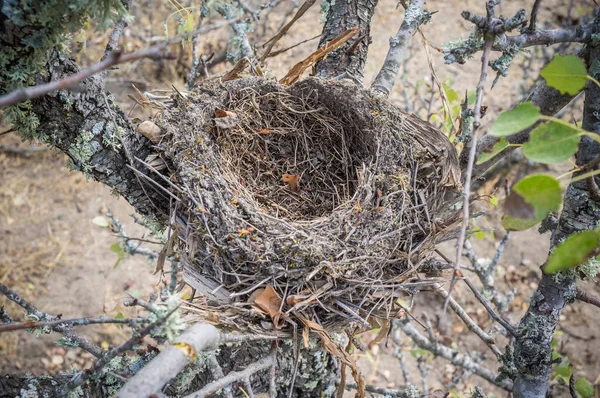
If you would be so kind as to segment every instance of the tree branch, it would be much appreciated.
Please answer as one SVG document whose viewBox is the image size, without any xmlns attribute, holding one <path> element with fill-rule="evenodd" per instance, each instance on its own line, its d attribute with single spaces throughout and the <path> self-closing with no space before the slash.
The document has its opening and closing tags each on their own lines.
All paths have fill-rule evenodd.
<svg viewBox="0 0 600 398">
<path fill-rule="evenodd" d="M 186 396 L 183 398 L 203 398 L 237 381 L 242 380 L 258 372 L 268 368 L 276 364 L 276 353 L 272 352 L 271 354 L 253 363 L 246 366 L 244 370 L 237 372 L 231 372 L 226 376 L 205 386 L 200 390 Z"/>
<path fill-rule="evenodd" d="M 600 298 L 596 296 L 590 294 L 577 287 L 576 290 L 576 298 L 581 301 L 588 303 L 600 308 Z"/>
<path fill-rule="evenodd" d="M 129 324 L 146 323 L 150 321 L 145 318 L 133 318 L 129 319 L 117 318 L 91 318 L 86 317 L 82 318 L 60 319 L 49 321 L 33 321 L 5 324 L 7 325 L 0 325 L 0 333 L 5 332 L 25 329 L 29 329 L 45 327 L 53 327 L 63 325 L 71 327 L 74 326 L 80 326 L 96 324 Z"/>
<path fill-rule="evenodd" d="M 564 307 L 576 297 L 576 286 L 572 274 L 564 273 L 549 275 L 544 273 L 537 289 L 532 297 L 530 305 L 518 328 L 519 335 L 514 344 L 514 367 L 517 371 L 514 392 L 516 398 L 544 397 L 548 388 L 548 382 L 552 368 L 552 354 L 551 341 Z M 600 210 L 596 202 L 591 197 L 584 180 L 569 185 L 564 198 L 564 204 L 557 228 L 552 234 L 551 247 L 555 247 L 566 237 L 576 232 L 596 228 L 597 221 L 600 217 Z M 600 111 L 600 88 L 590 81 L 586 87 L 582 128 L 593 133 L 600 134 L 600 122 L 596 116 Z M 576 155 L 577 165 L 582 167 L 594 159 L 600 152 L 600 145 L 589 137 L 583 137 Z M 591 46 L 588 65 L 592 65 L 600 59 L 600 48 Z M 597 74 L 590 71 L 594 78 L 600 78 Z"/>
<path fill-rule="evenodd" d="M 100 357 L 105 354 L 102 349 L 85 338 L 72 331 L 69 326 L 64 326 L 59 324 L 50 328 L 56 332 L 61 333 L 67 338 L 96 357 Z M 14 302 L 26 310 L 30 314 L 34 315 L 39 320 L 47 320 L 52 321 L 56 319 L 56 317 L 42 312 L 26 300 L 3 284 L 0 282 L 0 293 L 4 294 L 8 299 Z"/>
<path fill-rule="evenodd" d="M 430 340 L 417 331 L 407 319 L 403 319 L 395 322 L 396 327 L 404 332 L 418 347 L 429 351 L 435 355 L 450 361 L 453 365 L 461 367 L 486 380 L 508 391 L 512 391 L 512 383 L 505 381 L 500 382 L 496 380 L 497 376 L 490 370 L 477 363 L 469 356 L 465 354 L 461 354 L 450 348 L 435 341 Z M 398 336 L 392 336 L 397 344 L 401 345 Z"/>
<path fill-rule="evenodd" d="M 387 97 L 390 93 L 401 68 L 402 63 L 412 38 L 421 24 L 427 23 L 431 17 L 430 13 L 423 9 L 424 0 L 411 0 L 405 12 L 404 20 L 395 36 L 390 39 L 390 47 L 386 56 L 384 63 L 372 84 L 371 88 L 374 92 Z"/>
</svg>

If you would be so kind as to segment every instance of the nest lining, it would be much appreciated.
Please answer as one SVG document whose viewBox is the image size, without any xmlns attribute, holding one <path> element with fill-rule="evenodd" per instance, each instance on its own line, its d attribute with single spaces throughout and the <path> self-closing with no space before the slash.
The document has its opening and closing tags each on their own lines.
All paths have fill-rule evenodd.
<svg viewBox="0 0 600 398">
<path fill-rule="evenodd" d="M 311 78 L 288 88 L 264 79 L 244 79 L 220 85 L 206 85 L 198 88 L 197 99 L 185 102 L 176 100 L 175 106 L 164 113 L 160 122 L 172 134 L 167 153 L 174 161 L 185 207 L 186 225 L 180 228 L 179 236 L 185 247 L 180 252 L 187 280 L 207 296 L 210 307 L 228 308 L 219 314 L 221 326 L 229 321 L 239 327 L 264 327 L 267 317 L 248 302 L 253 292 L 270 284 L 283 301 L 281 308 L 285 319 L 300 315 L 332 330 L 355 324 L 367 327 L 373 319 L 387 319 L 402 311 L 394 297 L 438 281 L 424 280 L 416 272 L 428 258 L 440 231 L 435 226 L 443 196 L 454 187 L 452 177 L 459 165 L 448 139 L 430 125 L 383 102 L 372 99 L 368 92 L 348 83 L 328 83 Z M 223 129 L 215 120 L 215 113 L 226 110 L 235 121 Z M 282 181 L 283 174 L 300 175 L 298 193 Z"/>
<path fill-rule="evenodd" d="M 240 124 L 234 129 L 218 129 L 217 145 L 230 179 L 239 183 L 248 194 L 248 199 L 256 201 L 257 208 L 276 217 L 291 220 L 309 220 L 327 215 L 337 207 L 347 202 L 353 196 L 357 183 L 357 169 L 368 157 L 367 143 L 361 139 L 358 133 L 332 116 L 330 111 L 316 102 L 315 98 L 303 98 L 284 93 L 277 95 L 272 93 L 260 94 L 251 88 L 242 91 L 241 96 L 227 104 L 237 115 Z M 297 185 L 286 185 L 284 179 L 286 175 L 290 178 L 298 178 Z"/>
</svg>

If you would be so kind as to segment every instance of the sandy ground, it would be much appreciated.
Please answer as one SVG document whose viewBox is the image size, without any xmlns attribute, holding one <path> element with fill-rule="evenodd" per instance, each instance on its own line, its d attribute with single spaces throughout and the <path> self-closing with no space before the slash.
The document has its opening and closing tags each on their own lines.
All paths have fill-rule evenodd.
<svg viewBox="0 0 600 398">
<path fill-rule="evenodd" d="M 93 225 L 92 220 L 110 210 L 120 219 L 131 236 L 142 237 L 145 230 L 132 221 L 133 210 L 124 200 L 111 196 L 109 189 L 67 169 L 65 157 L 52 151 L 34 153 L 24 156 L 0 151 L 0 280 L 33 302 L 43 311 L 68 317 L 112 315 L 125 310 L 120 303 L 130 295 L 146 297 L 157 288 L 158 277 L 152 274 L 154 267 L 141 257 L 127 257 L 115 268 L 116 255 L 108 248 L 118 240 L 108 229 Z M 545 260 L 548 249 L 548 238 L 533 230 L 512 234 L 496 276 L 503 291 L 517 289 L 510 316 L 514 324 L 519 320 L 539 279 L 539 266 Z M 88 365 L 90 356 L 76 351 L 68 354 L 51 343 L 60 336 L 55 334 L 39 338 L 20 332 L 0 335 L 0 373 L 21 372 L 39 374 Z M 573 364 L 577 375 L 593 380 L 600 372 L 600 354 L 596 340 L 600 319 L 589 305 L 577 303 L 565 309 L 561 322 L 561 349 Z M 450 39 L 467 38 L 470 27 L 458 14 L 464 9 L 483 13 L 483 1 L 428 1 L 427 9 L 439 11 L 424 31 L 430 44 L 437 47 Z M 126 110 L 132 105 L 127 98 L 129 81 L 148 88 L 169 88 L 171 83 L 182 89 L 184 85 L 177 77 L 178 66 L 171 64 L 159 66 L 146 63 L 142 65 L 127 65 L 110 75 L 109 87 L 117 93 Z M 403 18 L 394 0 L 380 0 L 373 22 L 371 45 L 365 79 L 366 86 L 373 79 L 387 52 L 389 37 L 394 34 Z M 358 353 L 360 366 L 369 384 L 392 388 L 404 385 L 397 358 L 392 355 L 393 348 L 382 346 L 365 353 Z M 432 49 L 438 76 L 460 93 L 474 89 L 479 75 L 480 64 L 476 58 L 465 65 L 443 65 L 442 56 Z M 484 124 L 492 122 L 496 113 L 517 99 L 521 76 L 519 68 L 513 68 L 508 78 L 502 79 L 490 93 L 489 78 L 484 102 L 489 108 Z M 151 11 L 142 11 L 139 17 L 139 26 L 133 25 L 125 39 L 128 48 L 135 46 L 137 36 L 149 37 L 163 34 L 161 15 L 168 11 L 168 5 L 162 4 Z M 446 335 L 456 343 L 461 351 L 491 354 L 464 326 L 457 318 L 450 315 Z M 316 35 L 321 29 L 319 10 L 316 5 L 281 42 L 280 49 Z M 420 40 L 414 39 L 405 72 L 410 82 L 430 81 L 430 73 Z M 316 40 L 269 60 L 267 66 L 273 75 L 280 76 L 315 49 Z M 427 381 L 430 389 L 441 388 L 459 371 L 443 360 L 430 358 Z M 117 344 L 126 337 L 126 333 L 115 327 L 100 327 L 81 330 L 100 345 Z M 458 300 L 482 326 L 491 327 L 486 314 L 473 297 L 459 285 L 455 294 Z M 426 311 L 433 320 L 443 304 L 431 294 L 425 293 L 417 297 L 415 315 Z M 503 233 L 499 228 L 494 238 L 473 242 L 479 257 L 491 257 Z M 80 56 L 82 63 L 93 62 L 93 54 L 98 54 L 106 41 L 91 32 L 89 36 L 86 53 Z M 540 18 L 556 25 L 554 11 L 564 9 L 568 1 L 545 1 Z M 410 355 L 410 344 L 405 344 L 404 349 L 411 374 L 411 382 L 420 386 L 421 381 L 414 358 Z M 212 33 L 205 38 L 207 52 L 224 48 L 222 33 Z M 472 377 L 455 389 L 460 392 L 478 384 L 490 392 L 500 392 L 478 377 Z M 524 2 L 505 2 L 503 13 L 508 15 L 520 6 L 531 8 L 533 0 Z M 18 320 L 22 318 L 22 311 L 1 297 L 0 302 Z M 402 104 L 403 91 L 408 85 L 396 84 L 391 101 Z M 0 136 L 0 145 L 22 145 L 14 134 Z M 498 228 L 497 214 L 481 220 L 481 228 Z M 596 281 L 581 285 L 592 293 L 600 291 Z M 270 25 L 278 26 L 283 17 L 283 13 L 273 15 Z M 452 257 L 454 250 L 450 243 L 442 249 Z M 489 359 L 485 361 L 494 371 L 498 363 Z M 506 340 L 499 336 L 499 346 L 504 347 Z M 220 65 L 215 71 L 223 70 L 228 65 Z"/>
</svg>

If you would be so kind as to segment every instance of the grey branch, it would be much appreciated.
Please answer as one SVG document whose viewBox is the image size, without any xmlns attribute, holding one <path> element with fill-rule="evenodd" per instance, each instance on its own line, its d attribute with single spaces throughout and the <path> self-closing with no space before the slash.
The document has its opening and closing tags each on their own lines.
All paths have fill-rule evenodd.
<svg viewBox="0 0 600 398">
<path fill-rule="evenodd" d="M 144 337 L 148 335 L 157 327 L 165 323 L 170 316 L 179 308 L 176 307 L 143 329 L 137 332 L 128 340 L 119 346 L 114 348 L 98 359 L 91 368 L 77 373 L 70 382 L 60 389 L 60 396 L 67 396 L 69 392 L 81 385 L 90 377 L 97 374 L 115 357 L 129 350 L 133 349 L 133 347 L 141 342 Z"/>
<path fill-rule="evenodd" d="M 371 88 L 374 92 L 387 97 L 390 93 L 393 86 L 398 75 L 412 37 L 416 32 L 420 25 L 427 22 L 430 18 L 431 14 L 423 9 L 424 0 L 411 0 L 405 12 L 404 20 L 395 36 L 390 39 L 390 46 L 384 63 L 374 81 Z"/>
<path fill-rule="evenodd" d="M 244 370 L 237 372 L 231 372 L 226 376 L 207 385 L 200 390 L 186 396 L 183 398 L 203 398 L 239 380 L 243 380 L 256 373 L 262 370 L 264 370 L 276 364 L 276 356 L 274 351 L 271 354 L 247 366 Z"/>
<path fill-rule="evenodd" d="M 32 321 L 13 323 L 4 325 L 0 325 L 0 333 L 5 332 L 26 329 L 61 326 L 80 326 L 96 324 L 129 324 L 133 325 L 139 323 L 145 323 L 150 321 L 145 318 L 132 318 L 128 319 L 118 318 L 85 318 L 59 319 L 48 321 Z"/>
<path fill-rule="evenodd" d="M 67 338 L 96 357 L 100 357 L 104 355 L 104 351 L 102 349 L 85 338 L 77 334 L 68 326 L 57 325 L 52 327 L 52 330 L 63 334 Z M 30 314 L 34 315 L 38 320 L 47 320 L 51 321 L 57 319 L 55 317 L 40 311 L 33 305 L 3 284 L 0 282 L 0 293 L 4 294 L 8 299 L 14 302 L 26 310 Z"/>
<path fill-rule="evenodd" d="M 505 381 L 500 382 L 496 381 L 496 374 L 478 363 L 472 358 L 466 354 L 461 354 L 450 348 L 437 342 L 430 340 L 415 329 L 407 318 L 396 322 L 396 327 L 403 331 L 417 346 L 449 361 L 456 366 L 461 367 L 486 380 L 508 391 L 512 391 L 512 383 Z M 398 336 L 394 336 L 395 343 L 402 344 L 399 340 Z"/>
<path fill-rule="evenodd" d="M 167 348 L 165 349 L 126 383 L 116 395 L 116 397 L 125 398 L 147 397 L 160 391 L 169 381 L 183 370 L 195 357 L 197 353 L 217 347 L 220 342 L 220 335 L 216 328 L 211 325 L 198 323 L 190 327 Z"/>
<path fill-rule="evenodd" d="M 59 80 L 27 88 L 17 90 L 0 97 L 0 108 L 27 100 L 34 99 L 58 90 L 71 89 L 83 80 L 107 69 L 115 65 L 132 62 L 144 58 L 167 58 L 172 59 L 174 56 L 170 54 L 165 54 L 164 50 L 171 44 L 179 42 L 189 37 L 217 29 L 230 24 L 235 24 L 236 19 L 222 23 L 216 24 L 195 30 L 186 34 L 175 37 L 165 42 L 146 49 L 131 53 L 123 53 L 118 51 L 112 52 L 103 60 L 96 64 L 79 72 Z"/>
</svg>

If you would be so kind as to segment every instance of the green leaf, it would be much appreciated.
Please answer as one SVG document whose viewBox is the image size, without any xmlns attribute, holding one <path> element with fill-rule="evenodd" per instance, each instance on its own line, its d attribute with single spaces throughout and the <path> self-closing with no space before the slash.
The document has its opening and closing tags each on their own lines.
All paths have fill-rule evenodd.
<svg viewBox="0 0 600 398">
<path fill-rule="evenodd" d="M 586 83 L 587 79 L 587 71 L 584 62 L 578 57 L 571 55 L 562 56 L 557 54 L 553 59 L 540 73 L 548 85 L 559 90 L 563 94 L 567 93 L 571 95 L 576 95 L 582 90 Z"/>
<path fill-rule="evenodd" d="M 593 397 L 594 394 L 594 390 L 592 385 L 586 378 L 582 377 L 578 379 L 577 379 L 575 383 L 575 389 L 579 395 L 583 398 L 589 398 Z"/>
<path fill-rule="evenodd" d="M 475 236 L 475 238 L 479 240 L 483 240 L 485 237 L 485 232 L 480 229 L 482 228 L 476 227 L 472 228 L 473 236 Z"/>
<path fill-rule="evenodd" d="M 560 185 L 557 180 L 550 176 L 538 174 L 529 176 L 524 178 L 514 185 L 510 194 L 505 201 L 504 206 L 504 210 L 505 214 L 502 220 L 502 224 L 506 230 L 522 230 L 530 228 L 545 218 L 549 211 L 557 211 L 560 206 L 562 199 Z"/>
<path fill-rule="evenodd" d="M 555 376 L 561 378 L 568 384 L 570 376 L 571 376 L 572 372 L 571 366 L 567 360 L 563 360 L 563 361 L 559 363 L 556 367 L 555 372 Z"/>
<path fill-rule="evenodd" d="M 531 102 L 525 102 L 520 104 L 512 110 L 505 111 L 499 115 L 491 129 L 490 134 L 494 136 L 508 136 L 519 132 L 531 126 L 540 119 L 540 108 L 536 106 Z"/>
<path fill-rule="evenodd" d="M 497 206 L 499 202 L 497 197 L 495 195 L 491 195 L 490 198 L 490 204 L 494 205 L 492 206 Z"/>
<path fill-rule="evenodd" d="M 547 124 L 541 124 L 532 131 L 529 142 L 523 145 L 522 150 L 523 155 L 530 160 L 546 164 L 559 163 L 567 160 L 577 152 L 579 140 L 579 134 L 573 129 L 559 123 L 554 123 Z"/>
<path fill-rule="evenodd" d="M 115 243 L 110 246 L 110 250 L 115 253 L 117 254 L 118 258 L 116 262 L 113 267 L 114 269 L 117 268 L 117 267 L 121 260 L 123 260 L 125 258 L 125 254 L 123 250 L 119 244 Z"/>
<path fill-rule="evenodd" d="M 491 152 L 486 152 L 484 151 L 480 156 L 476 163 L 478 165 L 482 164 L 488 161 L 506 148 L 507 148 L 509 144 L 508 143 L 505 138 L 501 138 L 492 148 Z"/>
<path fill-rule="evenodd" d="M 118 312 L 115 316 L 114 318 L 117 319 L 125 319 L 125 317 L 122 312 Z"/>
<path fill-rule="evenodd" d="M 443 88 L 450 104 L 451 103 L 460 99 L 460 97 L 458 93 L 448 85 L 444 82 L 443 87 Z"/>
<path fill-rule="evenodd" d="M 553 251 L 543 269 L 546 274 L 553 274 L 559 271 L 569 269 L 581 264 L 591 257 L 596 251 L 599 245 L 600 236 L 600 232 L 596 231 L 585 231 L 577 234 L 572 234 Z"/>
</svg>

